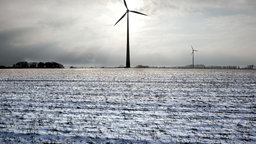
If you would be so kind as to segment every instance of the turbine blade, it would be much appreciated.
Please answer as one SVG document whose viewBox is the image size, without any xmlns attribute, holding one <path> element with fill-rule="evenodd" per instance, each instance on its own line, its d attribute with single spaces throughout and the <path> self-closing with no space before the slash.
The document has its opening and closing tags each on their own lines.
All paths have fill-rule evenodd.
<svg viewBox="0 0 256 144">
<path fill-rule="evenodd" d="M 128 11 L 128 6 L 127 5 L 126 0 L 124 0 L 125 7 L 127 8 Z"/>
<path fill-rule="evenodd" d="M 135 13 L 142 15 L 147 16 L 146 14 L 140 12 L 134 11 L 129 11 Z"/>
<path fill-rule="evenodd" d="M 125 16 L 127 13 L 127 11 L 115 24 L 115 25 L 119 23 Z"/>
</svg>

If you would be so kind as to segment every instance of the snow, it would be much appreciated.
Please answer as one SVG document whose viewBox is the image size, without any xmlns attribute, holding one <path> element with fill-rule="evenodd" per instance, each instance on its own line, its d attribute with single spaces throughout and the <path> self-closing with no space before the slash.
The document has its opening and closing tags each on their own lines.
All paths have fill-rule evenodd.
<svg viewBox="0 0 256 144">
<path fill-rule="evenodd" d="M 72 69 L 54 70 L 34 70 L 16 69 L 14 70 L 0 70 L 0 142 L 7 143 L 252 143 L 256 141 L 256 126 L 255 122 L 256 104 L 256 75 L 255 71 L 243 70 L 192 70 L 158 69 L 86 69 L 76 70 Z"/>
</svg>

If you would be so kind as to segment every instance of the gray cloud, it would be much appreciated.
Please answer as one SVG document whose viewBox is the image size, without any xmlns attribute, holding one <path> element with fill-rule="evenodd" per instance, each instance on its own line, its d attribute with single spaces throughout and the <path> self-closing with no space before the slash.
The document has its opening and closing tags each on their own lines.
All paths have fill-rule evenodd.
<svg viewBox="0 0 256 144">
<path fill-rule="evenodd" d="M 0 3 L 0 65 L 11 65 L 16 62 L 22 60 L 45 61 L 55 61 L 63 63 L 66 65 L 101 66 L 117 66 L 125 64 L 126 27 L 125 22 L 121 22 L 117 27 L 112 26 L 118 18 L 122 15 L 123 0 L 100 0 L 96 1 L 86 0 L 67 1 L 65 0 L 47 0 L 43 1 L 37 0 L 2 0 Z M 252 0 L 236 0 L 232 1 L 226 0 L 207 1 L 203 0 L 186 0 L 182 1 L 178 0 L 140 0 L 143 5 L 136 9 L 149 14 L 149 17 L 131 16 L 131 51 L 132 65 L 136 65 L 140 64 L 165 66 L 186 65 L 191 63 L 191 52 L 190 45 L 193 45 L 201 51 L 197 54 L 197 63 L 209 65 L 213 64 L 220 65 L 238 65 L 255 64 L 256 60 L 254 54 L 256 51 L 253 47 L 256 45 L 255 41 L 256 23 L 256 1 Z M 128 5 L 130 0 L 127 0 Z"/>
</svg>

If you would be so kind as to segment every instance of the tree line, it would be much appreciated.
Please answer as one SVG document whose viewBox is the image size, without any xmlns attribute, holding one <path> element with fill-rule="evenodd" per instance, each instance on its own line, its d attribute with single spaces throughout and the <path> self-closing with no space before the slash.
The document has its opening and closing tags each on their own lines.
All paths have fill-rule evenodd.
<svg viewBox="0 0 256 144">
<path fill-rule="evenodd" d="M 18 62 L 11 67 L 0 66 L 0 68 L 63 68 L 65 67 L 61 64 L 56 62 L 34 62 L 20 61 L 22 62 Z"/>
</svg>

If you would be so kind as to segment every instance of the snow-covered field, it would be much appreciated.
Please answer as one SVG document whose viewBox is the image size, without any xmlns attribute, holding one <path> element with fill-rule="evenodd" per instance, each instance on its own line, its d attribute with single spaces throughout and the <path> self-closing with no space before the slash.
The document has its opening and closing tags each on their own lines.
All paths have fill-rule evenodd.
<svg viewBox="0 0 256 144">
<path fill-rule="evenodd" d="M 192 70 L 162 69 L 90 69 L 76 70 L 72 69 L 54 70 L 0 70 L 0 143 L 256 143 L 256 71 L 236 70 Z"/>
</svg>

